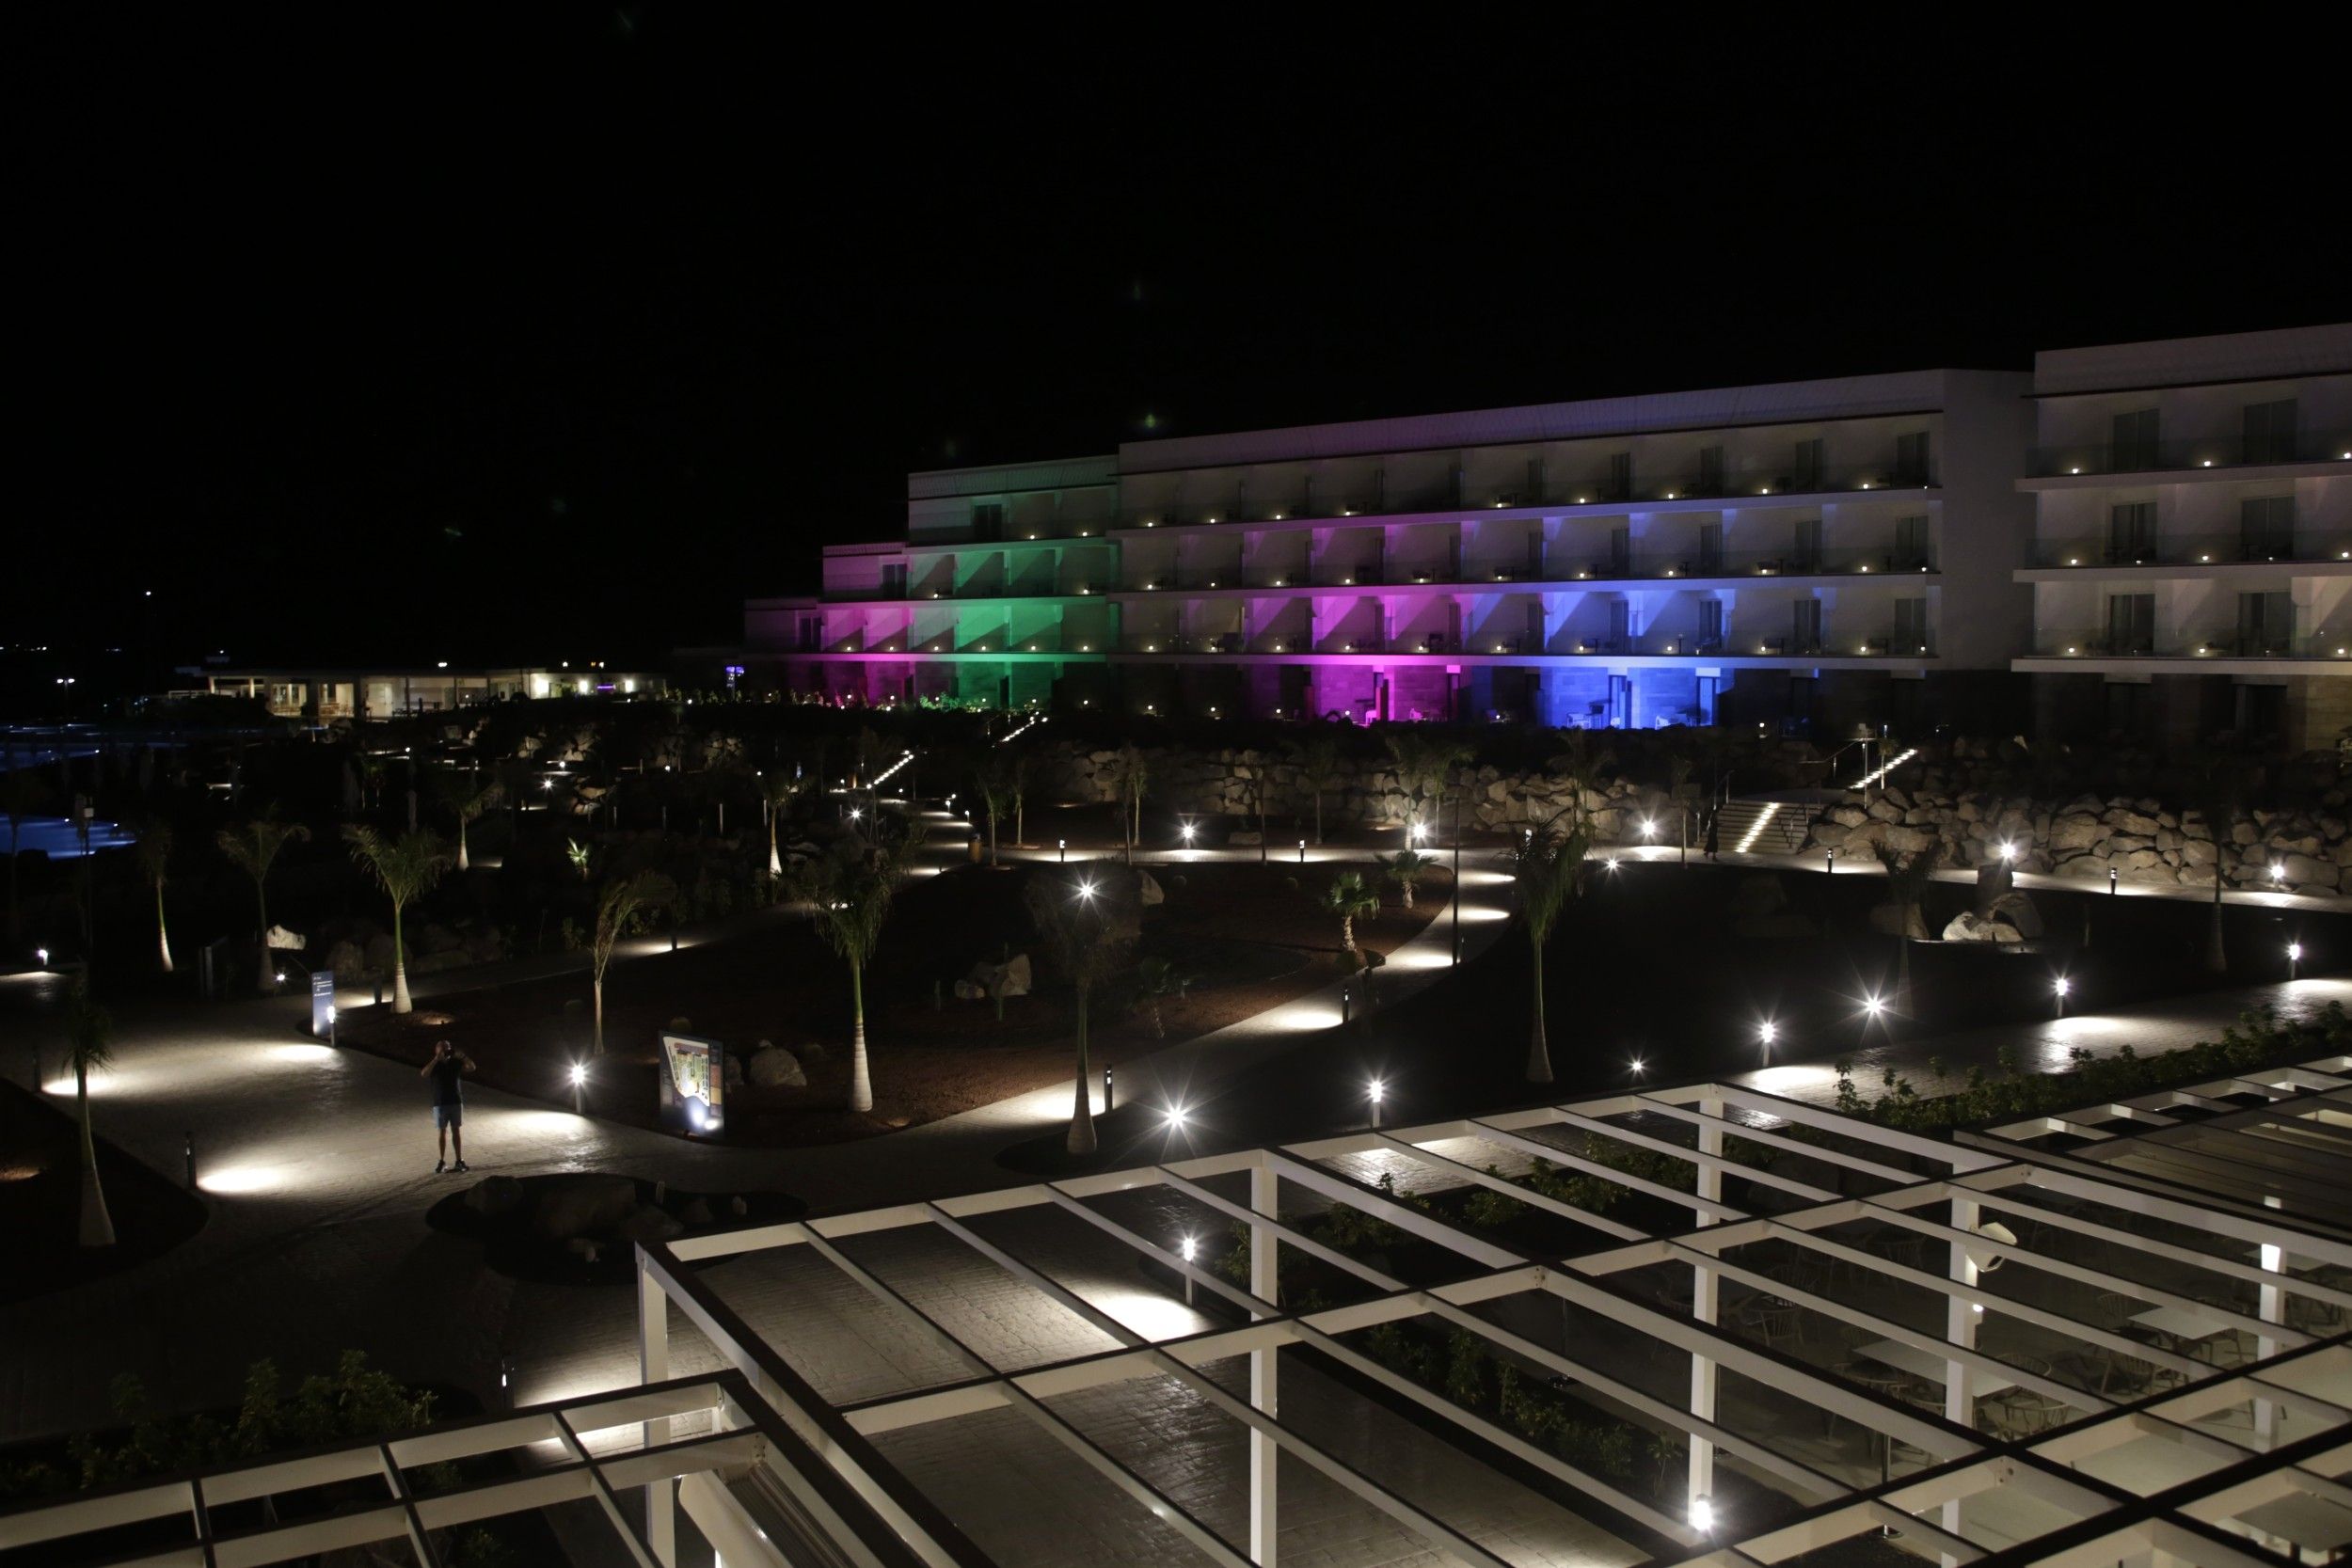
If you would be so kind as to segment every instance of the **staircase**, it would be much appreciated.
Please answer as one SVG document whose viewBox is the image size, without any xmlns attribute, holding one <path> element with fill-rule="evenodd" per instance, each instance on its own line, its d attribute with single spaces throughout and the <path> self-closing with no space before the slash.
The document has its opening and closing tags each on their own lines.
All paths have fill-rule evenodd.
<svg viewBox="0 0 2352 1568">
<path fill-rule="evenodd" d="M 1737 800 L 1721 807 L 1717 828 L 1717 846 L 1720 852 L 1741 853 L 1794 854 L 1802 848 L 1817 808 L 1807 803 Z"/>
</svg>

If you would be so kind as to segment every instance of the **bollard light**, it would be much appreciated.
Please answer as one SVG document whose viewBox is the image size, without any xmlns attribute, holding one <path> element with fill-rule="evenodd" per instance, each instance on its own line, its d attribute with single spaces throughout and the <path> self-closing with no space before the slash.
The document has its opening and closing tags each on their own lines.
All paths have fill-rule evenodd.
<svg viewBox="0 0 2352 1568">
<path fill-rule="evenodd" d="M 1882 1013 L 1884 1005 L 1881 997 L 1875 994 L 1867 994 L 1863 999 L 1863 1006 L 1866 1014 L 1874 1019 Z"/>
<path fill-rule="evenodd" d="M 1757 1032 L 1760 1044 L 1767 1057 L 1777 1038 L 1777 1027 L 1774 1022 L 1767 1020 L 1759 1023 Z"/>
<path fill-rule="evenodd" d="M 1066 863 L 1066 839 L 1057 839 L 1057 858 L 1060 863 Z"/>
<path fill-rule="evenodd" d="M 1638 1078 L 1645 1072 L 1645 1063 L 1643 1058 L 1636 1056 L 1629 1059 L 1629 1069 L 1631 1075 Z"/>
<path fill-rule="evenodd" d="M 1103 1108 L 1105 1116 L 1114 1108 L 1114 1068 L 1106 1064 L 1103 1070 Z"/>
<path fill-rule="evenodd" d="M 1180 835 L 1185 845 L 1190 847 L 1196 835 L 1197 830 L 1192 823 L 1184 823 L 1180 828 Z"/>
<path fill-rule="evenodd" d="M 1825 874 L 1834 875 L 1836 852 L 1835 847 L 1825 847 Z"/>
<path fill-rule="evenodd" d="M 2110 867 L 2108 874 L 2110 885 L 2110 896 L 2118 895 L 2120 880 L 2120 871 L 2116 868 Z"/>
<path fill-rule="evenodd" d="M 1197 1239 L 1189 1233 L 1181 1238 L 1179 1244 L 1180 1254 L 1185 1262 L 1189 1263 L 1196 1260 L 1198 1248 Z"/>
<path fill-rule="evenodd" d="M 2283 884 L 2284 879 L 2284 867 L 2282 863 L 2272 863 L 2269 868 L 2270 877 L 2274 884 Z"/>
<path fill-rule="evenodd" d="M 2005 863 L 2014 862 L 2015 854 L 2015 847 L 2013 843 L 2005 841 L 1999 846 L 1998 850 L 2001 860 Z"/>
<path fill-rule="evenodd" d="M 2293 982 L 2297 976 L 2297 968 L 2303 951 L 2299 941 L 2288 943 L 2285 951 L 2289 963 L 2289 979 Z"/>
<path fill-rule="evenodd" d="M 1297 848 L 1299 863 L 1306 863 L 1306 841 L 1302 836 L 1297 843 Z"/>
<path fill-rule="evenodd" d="M 48 965 L 50 957 L 48 948 L 42 947 L 37 949 L 37 958 L 40 966 L 45 969 Z"/>
<path fill-rule="evenodd" d="M 1650 840 L 1654 837 L 1656 827 L 1654 818 L 1645 817 L 1640 824 L 1641 834 L 1645 842 Z"/>
<path fill-rule="evenodd" d="M 2063 1018 L 2065 1010 L 2066 1000 L 2071 989 L 2070 979 L 2062 975 L 2054 979 L 2054 990 L 2057 1016 Z"/>
<path fill-rule="evenodd" d="M 1690 1507 L 1690 1522 L 1692 1529 L 1701 1534 L 1711 1534 L 1714 1528 L 1714 1510 L 1710 1497 L 1702 1496 L 1692 1498 Z"/>
</svg>

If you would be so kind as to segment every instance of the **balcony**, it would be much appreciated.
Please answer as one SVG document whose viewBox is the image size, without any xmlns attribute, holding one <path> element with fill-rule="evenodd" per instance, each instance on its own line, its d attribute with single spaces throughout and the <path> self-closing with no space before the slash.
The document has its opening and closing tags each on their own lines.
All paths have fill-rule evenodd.
<svg viewBox="0 0 2352 1568">
<path fill-rule="evenodd" d="M 1521 486 L 1474 487 L 1460 493 L 1442 484 L 1382 498 L 1363 495 L 1338 500 L 1295 494 L 1283 499 L 1229 499 L 1127 508 L 1118 526 L 1133 529 L 1338 521 L 1505 511 L 1531 511 L 1580 506 L 1633 506 L 1656 502 L 1751 501 L 1763 498 L 1817 496 L 1930 488 L 1935 484 L 1933 473 L 1901 466 L 1891 459 L 1883 462 L 1805 470 L 1784 465 L 1722 473 L 1683 470 L 1637 475 L 1627 481 L 1605 477 L 1549 482 L 1539 491 Z"/>
<path fill-rule="evenodd" d="M 2313 531 L 2287 538 L 2266 538 L 2240 533 L 2171 536 L 2138 544 L 2043 542 L 2036 546 L 2035 565 L 2047 568 L 2179 567 L 2206 565 L 2352 562 L 2352 532 Z"/>
<path fill-rule="evenodd" d="M 1696 550 L 1639 552 L 1621 557 L 1584 554 L 1563 547 L 1549 551 L 1544 565 L 1413 566 L 1409 565 L 1317 567 L 1309 578 L 1254 581 L 1225 574 L 1149 578 L 1122 591 L 1131 593 L 1245 592 L 1422 587 L 1447 591 L 1491 591 L 1497 588 L 1555 589 L 1579 583 L 1870 576 L 1901 577 L 1935 573 L 1933 561 L 1917 554 L 1883 548 L 1832 546 L 1812 554 L 1795 551 L 1726 551 L 1709 555 Z"/>
<path fill-rule="evenodd" d="M 2327 662 L 2352 661 L 2352 632 L 2274 635 L 2231 629 L 2203 632 L 2193 630 L 2165 637 L 2129 637 L 2104 631 L 2038 631 L 2033 657 L 2057 659 L 2145 659 L 2191 663 L 2224 659 L 2283 660 Z"/>
<path fill-rule="evenodd" d="M 2028 473 L 2033 477 L 2051 478 L 2241 468 L 2299 464 L 2352 462 L 2352 431 L 2337 430 L 2253 442 L 2232 436 L 2197 437 L 2144 443 L 2073 445 L 2032 449 L 2028 458 Z"/>
</svg>

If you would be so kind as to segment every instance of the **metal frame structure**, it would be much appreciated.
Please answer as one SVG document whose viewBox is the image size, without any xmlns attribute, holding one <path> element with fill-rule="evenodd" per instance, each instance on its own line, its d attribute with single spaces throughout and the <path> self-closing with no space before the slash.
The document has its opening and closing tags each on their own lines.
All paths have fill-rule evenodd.
<svg viewBox="0 0 2352 1568">
<path fill-rule="evenodd" d="M 0 1513 L 0 1568 L 103 1528 L 184 1515 L 185 1541 L 130 1560 L 236 1568 L 404 1534 L 427 1568 L 437 1528 L 501 1511 L 593 1499 L 643 1568 L 676 1568 L 679 1508 L 727 1562 L 977 1568 L 1046 1557 L 1045 1544 L 983 1534 L 886 1456 L 893 1440 L 986 1412 L 1009 1413 L 1073 1461 L 1055 1485 L 1146 1511 L 1182 1552 L 1233 1568 L 1279 1561 L 1280 1473 L 1311 1471 L 1439 1560 L 1492 1567 L 1548 1560 L 1455 1515 L 1458 1497 L 1409 1497 L 1283 1415 L 1280 1368 L 1304 1358 L 1468 1461 L 1500 1467 L 1639 1561 L 1738 1567 L 1824 1561 L 1866 1533 L 1939 1563 L 2254 1567 L 2351 1540 L 2352 1229 L 2329 1202 L 2352 1176 L 2352 1058 L 2338 1057 L 2001 1127 L 1945 1142 L 1733 1085 L 1703 1084 L 1194 1158 L 959 1197 L 640 1246 L 640 1387 L 459 1427 Z M 1578 1463 L 1370 1354 L 1357 1336 L 1393 1323 L 1471 1337 L 1480 1354 L 1530 1377 L 1564 1379 L 1586 1403 L 1683 1451 L 1679 1489 Z M 954 1373 L 835 1403 L 732 1301 L 724 1262 L 797 1248 L 866 1313 Z M 1247 1529 L 1219 1526 L 1084 1429 L 1063 1399 L 1122 1390 L 1156 1379 L 1247 1434 L 1223 1484 L 1248 1500 Z M 1008 1366 L 860 1251 L 884 1233 L 921 1231 L 986 1280 L 1084 1323 L 1112 1348 Z M 1064 1227 L 1157 1291 L 1208 1305 L 1181 1333 L 1157 1333 L 1005 1240 L 1005 1217 Z M 384 1499 L 294 1524 L 216 1533 L 209 1513 L 230 1501 L 381 1475 Z M 1537 1257 L 1447 1209 L 1474 1189 L 1590 1240 Z M 420 1497 L 405 1473 L 439 1459 L 546 1444 L 516 1480 Z M 1337 1245 L 1315 1227 L 1333 1205 L 1357 1211 L 1450 1262 L 1434 1274 Z M 1238 1249 L 1222 1269 L 1131 1217 L 1141 1197 L 1232 1227 Z M 1791 1415 L 1859 1428 L 1877 1468 L 1789 1440 Z M 2040 1361 L 2024 1344 L 2058 1343 L 2143 1374 L 2122 1390 Z M 1930 1369 L 1905 1395 L 1814 1349 L 1824 1335 L 1856 1354 Z M 1282 1250 L 1317 1261 L 1351 1300 L 1281 1300 Z M 1988 1381 L 2029 1398 L 2047 1419 L 2021 1430 L 1994 1419 L 1977 1391 Z M 2152 1342 L 2131 1318 L 2192 1316 L 2212 1335 Z M 1775 1338 L 1743 1316 L 1759 1300 L 1806 1331 Z M 1534 1305 L 1560 1325 L 1556 1343 L 1527 1330 Z M 674 1380 L 673 1353 L 721 1370 Z M 644 1487 L 641 1531 L 615 1497 Z M 1209 1370 L 1246 1356 L 1247 1387 Z"/>
</svg>

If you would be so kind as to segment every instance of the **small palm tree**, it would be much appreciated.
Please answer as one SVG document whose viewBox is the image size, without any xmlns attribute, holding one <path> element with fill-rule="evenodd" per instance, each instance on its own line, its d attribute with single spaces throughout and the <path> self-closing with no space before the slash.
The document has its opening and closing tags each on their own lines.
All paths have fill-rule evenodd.
<svg viewBox="0 0 2352 1568">
<path fill-rule="evenodd" d="M 302 824 L 278 822 L 275 810 L 236 829 L 223 828 L 216 832 L 216 843 L 228 859 L 255 880 L 260 926 L 260 958 L 259 988 L 265 995 L 277 990 L 275 961 L 267 940 L 270 927 L 266 902 L 266 880 L 274 862 L 287 842 L 310 839 L 310 830 Z"/>
<path fill-rule="evenodd" d="M 2217 753 L 2206 760 L 2202 776 L 2198 783 L 2199 810 L 2210 834 L 2215 854 L 2213 892 L 2204 960 L 2205 969 L 2214 974 L 2226 974 L 2228 966 L 2224 939 L 2222 900 L 2227 859 L 2233 847 L 2232 838 L 2243 806 L 2243 785 L 2235 759 Z"/>
<path fill-rule="evenodd" d="M 643 915 L 650 910 L 675 904 L 679 892 L 671 879 L 649 869 L 609 883 L 600 895 L 591 949 L 593 1022 L 592 1053 L 597 1056 L 604 1054 L 604 986 L 607 972 L 620 938 L 633 928 Z"/>
<path fill-rule="evenodd" d="M 1317 734 L 1296 748 L 1295 755 L 1300 782 L 1311 795 L 1314 842 L 1320 847 L 1325 842 L 1322 805 L 1324 796 L 1336 785 L 1341 775 L 1342 758 L 1337 738 L 1327 734 Z"/>
<path fill-rule="evenodd" d="M 1549 760 L 1548 767 L 1567 781 L 1572 807 L 1580 819 L 1584 815 L 1583 797 L 1593 779 L 1615 762 L 1615 756 L 1605 741 L 1595 739 L 1598 732 L 1578 728 L 1559 731 L 1560 752 Z"/>
<path fill-rule="evenodd" d="M 1400 889 L 1402 908 L 1410 911 L 1414 907 L 1415 882 L 1437 863 L 1434 857 L 1406 847 L 1389 857 L 1375 857 L 1383 867 L 1385 878 Z"/>
<path fill-rule="evenodd" d="M 391 841 L 366 825 L 346 825 L 342 835 L 351 847 L 354 861 L 372 873 L 392 904 L 394 958 L 394 1013 L 405 1015 L 413 1009 L 405 976 L 403 917 L 405 905 L 429 894 L 453 859 L 442 842 L 429 831 L 417 831 Z"/>
<path fill-rule="evenodd" d="M 173 848 L 173 830 L 167 822 L 151 816 L 135 824 L 135 852 L 142 874 L 149 879 L 154 891 L 161 973 L 168 974 L 175 971 L 168 941 L 164 897 L 168 860 Z"/>
<path fill-rule="evenodd" d="M 1544 999 L 1544 958 L 1549 940 L 1565 904 L 1583 891 L 1590 837 L 1580 804 L 1573 804 L 1528 832 L 1512 850 L 1516 910 L 1532 952 L 1531 1030 L 1525 1074 L 1530 1083 L 1548 1084 L 1554 1080 L 1549 1054 Z M 1575 822 L 1573 827 L 1563 827 L 1564 817 Z"/>
<path fill-rule="evenodd" d="M 1076 1061 L 1073 1114 L 1065 1147 L 1073 1157 L 1093 1154 L 1097 1147 L 1090 1100 L 1091 1077 L 1089 1051 L 1089 1005 L 1093 989 L 1118 972 L 1140 935 L 1140 896 L 1133 876 L 1106 875 L 1096 867 L 1081 864 L 1041 872 L 1031 880 L 1024 896 L 1044 946 L 1073 989 Z"/>
<path fill-rule="evenodd" d="M 974 778 L 987 819 L 989 864 L 998 864 L 997 832 L 999 816 L 1009 810 L 1013 788 L 1012 758 L 1002 747 L 992 747 L 981 754 Z"/>
<path fill-rule="evenodd" d="M 1882 844 L 1873 847 L 1889 880 L 1889 900 L 1898 910 L 1899 964 L 1894 994 L 1888 1001 L 1898 1015 L 1912 1012 L 1910 932 L 1918 921 L 1922 898 L 1944 850 L 1940 839 L 1915 851 L 1905 852 Z"/>
<path fill-rule="evenodd" d="M 1121 746 L 1112 763 L 1113 777 L 1120 795 L 1122 833 L 1128 863 L 1132 863 L 1135 849 L 1139 840 L 1141 805 L 1149 782 L 1148 762 L 1140 749 L 1130 743 Z"/>
<path fill-rule="evenodd" d="M 1169 999 L 1183 1000 L 1197 976 L 1180 969 L 1168 958 L 1159 956 L 1142 958 L 1136 966 L 1136 1006 L 1148 1016 L 1155 1038 L 1166 1038 L 1163 1004 Z"/>
<path fill-rule="evenodd" d="M 1340 918 L 1343 949 L 1351 955 L 1359 951 L 1354 930 L 1354 920 L 1375 913 L 1379 907 L 1379 897 L 1357 870 L 1340 872 L 1324 889 L 1317 900 L 1319 907 Z"/>
<path fill-rule="evenodd" d="M 591 846 L 566 838 L 566 858 L 584 882 L 590 879 L 592 851 Z"/>
<path fill-rule="evenodd" d="M 111 1021 L 106 1011 L 88 997 L 86 979 L 77 977 L 68 1002 L 66 1016 L 67 1038 L 66 1061 L 74 1077 L 83 1176 L 79 1240 L 83 1247 L 112 1246 L 116 1238 L 98 1172 L 87 1090 L 88 1075 L 110 1065 Z"/>
<path fill-rule="evenodd" d="M 1017 847 L 1026 846 L 1025 817 L 1025 797 L 1030 780 L 1033 759 L 1025 750 L 1012 751 L 1007 779 L 1014 822 L 1014 842 Z"/>
<path fill-rule="evenodd" d="M 1407 843 L 1411 842 L 1413 828 L 1423 821 L 1423 802 L 1441 800 L 1447 779 L 1454 768 L 1468 763 L 1473 754 L 1469 747 L 1436 728 L 1409 723 L 1391 726 L 1382 737 L 1398 772 L 1400 783 L 1415 802 L 1406 826 Z"/>
<path fill-rule="evenodd" d="M 863 973 L 874 955 L 903 877 L 898 855 L 887 850 L 845 840 L 827 853 L 812 856 L 796 870 L 791 881 L 795 895 L 807 901 L 818 934 L 850 967 L 852 1001 L 851 1080 L 848 1108 L 858 1113 L 871 1112 L 873 1100 L 863 997 Z"/>
<path fill-rule="evenodd" d="M 496 778 L 486 779 L 476 773 L 444 775 L 438 788 L 443 803 L 455 818 L 457 826 L 454 868 L 463 873 L 470 867 L 467 828 L 496 806 L 504 791 Z"/>
</svg>

